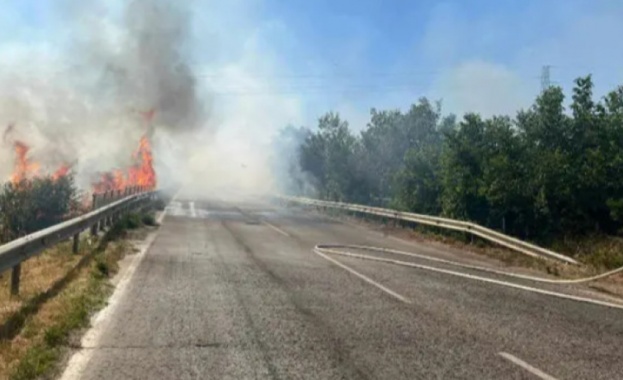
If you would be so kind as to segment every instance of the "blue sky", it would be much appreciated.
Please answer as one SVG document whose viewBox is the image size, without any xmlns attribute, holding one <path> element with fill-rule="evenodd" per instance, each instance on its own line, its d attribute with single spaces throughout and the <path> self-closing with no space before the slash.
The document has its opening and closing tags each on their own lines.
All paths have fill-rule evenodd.
<svg viewBox="0 0 623 380">
<path fill-rule="evenodd" d="M 530 104 L 540 87 L 539 75 L 542 65 L 552 65 L 551 79 L 568 90 L 574 77 L 592 72 L 599 95 L 623 83 L 623 2 L 616 0 L 532 0 L 510 1 L 478 0 L 465 1 L 295 0 L 251 0 L 209 1 L 196 0 L 192 2 L 192 37 L 188 47 L 194 67 L 214 104 L 217 122 L 234 125 L 265 124 L 268 130 L 287 123 L 311 125 L 321 112 L 336 110 L 348 118 L 355 129 L 361 129 L 365 124 L 370 108 L 404 108 L 422 96 L 443 100 L 445 111 L 460 113 L 471 110 L 486 114 L 511 113 Z M 4 3 L 0 19 L 0 51 L 26 59 L 30 52 L 38 49 L 71 61 L 75 51 L 69 48 L 75 35 L 75 14 L 46 1 L 30 0 L 11 0 Z M 92 11 L 116 24 L 123 0 L 95 2 Z M 64 0 L 60 3 L 77 5 L 81 2 Z"/>
</svg>

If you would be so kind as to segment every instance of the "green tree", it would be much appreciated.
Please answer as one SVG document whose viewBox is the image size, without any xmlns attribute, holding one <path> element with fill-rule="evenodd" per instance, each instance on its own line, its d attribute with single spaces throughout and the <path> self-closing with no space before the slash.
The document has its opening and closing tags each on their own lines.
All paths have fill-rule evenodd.
<svg viewBox="0 0 623 380">
<path fill-rule="evenodd" d="M 319 119 L 317 132 L 307 138 L 301 149 L 300 163 L 302 169 L 308 172 L 317 180 L 321 196 L 327 199 L 338 200 L 348 200 L 352 187 L 352 183 L 355 179 L 353 175 L 353 158 L 357 141 L 348 128 L 348 123 L 340 119 L 339 114 L 330 112 Z"/>
<path fill-rule="evenodd" d="M 605 167 L 607 182 L 604 186 L 606 197 L 606 203 L 612 223 L 607 230 L 614 232 L 623 225 L 623 85 L 607 95 L 604 100 L 604 105 L 600 107 L 601 119 L 604 124 L 605 133 L 600 145 L 606 158 L 606 163 Z"/>
<path fill-rule="evenodd" d="M 410 179 L 405 166 L 412 165 L 424 165 L 424 151 L 436 155 L 441 142 L 441 135 L 438 128 L 440 117 L 440 104 L 433 105 L 425 98 L 421 98 L 417 104 L 412 105 L 407 113 L 403 115 L 399 110 L 385 111 L 379 111 L 372 109 L 370 122 L 367 129 L 362 133 L 361 139 L 365 152 L 362 159 L 367 165 L 367 170 L 363 171 L 367 175 L 373 203 L 378 204 L 388 204 L 390 199 L 394 198 L 394 203 L 400 204 L 404 207 L 415 207 L 414 203 L 404 199 L 396 200 L 396 197 L 403 197 L 412 192 L 409 188 L 402 187 L 423 185 Z M 432 170 L 433 166 L 429 166 L 427 170 Z M 427 192 L 433 189 L 429 186 Z"/>
<path fill-rule="evenodd" d="M 394 181 L 395 185 L 395 191 L 393 203 L 392 205 L 397 208 L 423 214 L 438 215 L 441 211 L 440 195 L 442 191 L 441 172 L 441 159 L 440 161 L 441 147 L 438 145 L 430 145 L 417 149 L 412 149 L 408 151 L 405 157 L 405 164 L 403 168 L 396 173 Z"/>
<path fill-rule="evenodd" d="M 525 145 L 513 124 L 512 120 L 507 117 L 494 117 L 485 121 L 483 156 L 482 163 L 483 167 L 480 194 L 484 196 L 489 210 L 485 223 L 488 226 L 518 235 L 523 235 L 525 225 L 531 221 L 530 212 L 532 204 L 532 197 L 526 186 L 529 169 L 526 165 L 526 152 Z"/>
<path fill-rule="evenodd" d="M 481 185 L 484 172 L 484 152 L 486 148 L 485 133 L 486 124 L 478 114 L 466 114 L 456 130 L 446 133 L 445 145 L 442 160 L 442 183 L 443 191 L 441 200 L 443 213 L 450 217 L 482 222 L 487 220 L 488 208 L 487 199 L 481 191 Z"/>
<path fill-rule="evenodd" d="M 351 135 L 347 123 L 336 114 L 330 113 L 319 119 L 318 131 L 307 136 L 299 154 L 301 166 L 316 182 L 322 198 L 348 200 L 378 205 L 388 205 L 421 213 L 446 215 L 454 218 L 470 220 L 523 237 L 534 239 L 546 239 L 566 234 L 597 232 L 620 233 L 623 225 L 623 87 L 617 88 L 600 101 L 593 100 L 593 84 L 590 76 L 576 79 L 569 110 L 565 110 L 565 97 L 561 87 L 551 87 L 542 92 L 531 107 L 512 116 L 483 117 L 473 113 L 466 114 L 458 124 L 453 116 L 443 117 L 439 105 L 422 98 L 405 113 L 398 110 L 371 110 L 370 121 L 359 137 Z"/>
<path fill-rule="evenodd" d="M 531 212 L 526 216 L 526 223 L 524 231 L 524 236 L 544 236 L 561 231 L 564 215 L 569 213 L 572 206 L 572 194 L 573 172 L 570 154 L 572 143 L 571 119 L 565 114 L 564 103 L 564 95 L 560 87 L 550 87 L 539 96 L 531 109 L 519 112 L 516 119 L 517 127 L 526 145 L 525 163 L 528 167 L 525 184 L 526 190 L 533 199 Z"/>
<path fill-rule="evenodd" d="M 361 149 L 359 153 L 360 161 L 366 168 L 365 173 L 366 185 L 370 193 L 369 201 L 378 205 L 382 204 L 392 195 L 392 175 L 402 164 L 404 152 L 404 143 L 400 132 L 403 116 L 398 110 L 384 111 L 377 111 L 374 107 L 371 111 L 371 119 L 366 130 L 361 133 Z"/>
</svg>

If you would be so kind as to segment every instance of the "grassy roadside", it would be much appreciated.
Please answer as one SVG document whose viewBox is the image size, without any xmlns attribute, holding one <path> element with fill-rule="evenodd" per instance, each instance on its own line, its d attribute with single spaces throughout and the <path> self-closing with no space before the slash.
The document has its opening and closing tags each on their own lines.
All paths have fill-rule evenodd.
<svg viewBox="0 0 623 380">
<path fill-rule="evenodd" d="M 129 214 L 111 228 L 99 241 L 91 241 L 90 246 L 85 240 L 83 250 L 77 255 L 72 255 L 70 246 L 60 245 L 40 256 L 39 262 L 27 262 L 30 271 L 24 270 L 24 291 L 18 299 L 0 298 L 0 307 L 7 310 L 0 318 L 0 329 L 12 320 L 19 320 L 11 332 L 0 337 L 0 379 L 15 379 L 19 380 L 43 378 L 52 378 L 58 371 L 58 364 L 75 341 L 76 332 L 88 326 L 92 314 L 103 307 L 112 290 L 110 279 L 118 270 L 118 261 L 131 250 L 131 245 L 126 237 L 138 233 L 138 228 L 147 225 L 156 225 L 153 216 L 148 214 Z M 50 295 L 50 289 L 56 287 L 60 280 L 64 284 Z M 36 307 L 32 307 L 33 301 L 42 298 Z M 39 279 L 37 286 L 31 283 Z"/>
</svg>

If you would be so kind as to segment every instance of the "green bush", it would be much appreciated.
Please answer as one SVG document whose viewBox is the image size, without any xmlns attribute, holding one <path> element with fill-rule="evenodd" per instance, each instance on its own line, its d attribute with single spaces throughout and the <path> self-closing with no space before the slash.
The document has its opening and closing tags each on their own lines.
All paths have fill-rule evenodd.
<svg viewBox="0 0 623 380">
<path fill-rule="evenodd" d="M 154 215 L 150 213 L 147 213 L 143 215 L 141 220 L 144 225 L 149 226 L 157 226 L 158 224 L 155 219 Z"/>
<path fill-rule="evenodd" d="M 136 229 L 142 226 L 142 219 L 140 215 L 136 213 L 129 213 L 124 216 L 121 222 L 122 226 L 126 229 Z"/>
<path fill-rule="evenodd" d="M 43 177 L 26 180 L 16 183 L 6 183 L 0 192 L 0 242 L 6 242 L 53 225 L 59 223 L 78 212 L 79 204 L 77 197 L 77 190 L 74 184 L 73 176 L 69 175 L 58 179 L 53 179 L 49 177 Z"/>
</svg>

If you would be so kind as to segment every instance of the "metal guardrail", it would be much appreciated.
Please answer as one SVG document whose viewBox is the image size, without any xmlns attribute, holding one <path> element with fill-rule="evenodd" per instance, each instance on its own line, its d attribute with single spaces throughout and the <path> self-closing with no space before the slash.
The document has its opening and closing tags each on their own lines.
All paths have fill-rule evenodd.
<svg viewBox="0 0 623 380">
<path fill-rule="evenodd" d="M 312 206 L 339 209 L 373 215 L 381 216 L 398 220 L 409 221 L 451 230 L 466 232 L 484 239 L 529 256 L 540 258 L 546 258 L 572 264 L 579 264 L 577 261 L 569 257 L 544 248 L 498 232 L 474 223 L 420 214 L 411 213 L 388 209 L 347 203 L 325 201 L 307 198 L 286 196 L 280 196 L 277 198 L 290 202 Z"/>
<path fill-rule="evenodd" d="M 0 246 L 0 274 L 12 268 L 11 283 L 11 294 L 15 295 L 19 293 L 21 263 L 30 258 L 39 254 L 44 250 L 60 242 L 73 237 L 73 252 L 77 254 L 79 247 L 79 236 L 81 232 L 90 229 L 92 235 L 97 235 L 98 231 L 103 230 L 108 226 L 110 226 L 126 212 L 143 204 L 155 196 L 155 191 L 141 192 L 143 189 L 138 186 L 121 191 L 111 191 L 93 195 L 93 211 L 58 224 L 49 227 L 12 241 Z"/>
</svg>

